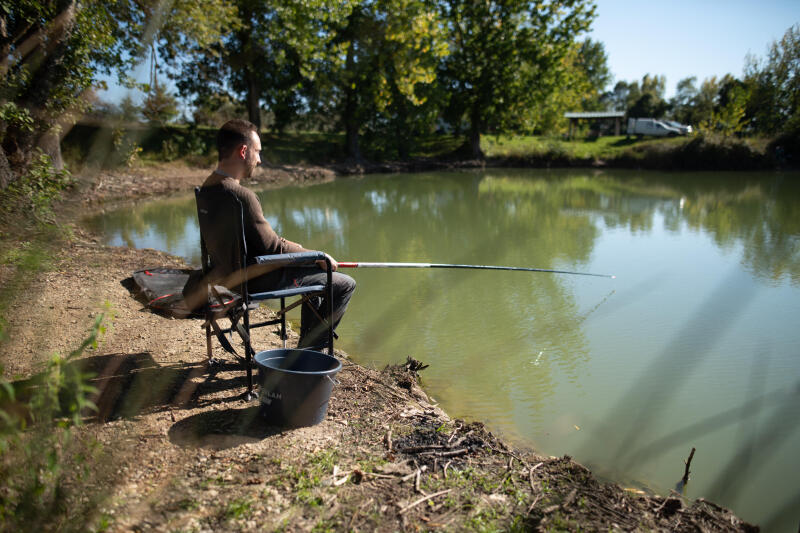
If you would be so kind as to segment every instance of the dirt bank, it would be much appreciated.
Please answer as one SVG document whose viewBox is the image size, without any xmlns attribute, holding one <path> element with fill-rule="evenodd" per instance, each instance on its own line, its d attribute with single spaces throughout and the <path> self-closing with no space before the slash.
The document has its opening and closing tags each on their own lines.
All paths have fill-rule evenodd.
<svg viewBox="0 0 800 533">
<path fill-rule="evenodd" d="M 568 458 L 542 457 L 533 452 L 511 449 L 481 424 L 452 420 L 420 390 L 413 364 L 382 370 L 360 367 L 342 353 L 343 366 L 325 421 L 311 428 L 283 430 L 265 425 L 254 403 L 245 403 L 243 373 L 234 360 L 214 369 L 207 368 L 200 320 L 172 320 L 150 313 L 120 283 L 135 270 L 156 266 L 184 266 L 181 260 L 160 252 L 102 246 L 96 237 L 74 226 L 73 235 L 54 256 L 53 268 L 31 280 L 26 291 L 8 307 L 9 339 L 0 346 L 5 375 L 21 380 L 37 372 L 50 352 L 66 353 L 79 344 L 97 313 L 110 311 L 114 320 L 101 346 L 84 354 L 78 364 L 93 375 L 98 411 L 77 431 L 80 442 L 96 451 L 91 468 L 68 479 L 67 502 L 95 502 L 88 515 L 71 517 L 75 529 L 118 531 L 199 531 L 314 530 L 318 531 L 459 530 L 565 530 L 751 531 L 752 527 L 710 502 L 640 494 L 597 481 L 588 470 Z M 173 169 L 165 173 L 108 174 L 84 188 L 79 203 L 145 196 L 186 189 L 202 181 L 208 170 L 184 174 Z M 276 331 L 256 330 L 254 343 L 260 350 L 280 346 Z M 273 183 L 302 179 L 285 170 L 288 176 L 274 178 Z M 315 180 L 333 178 L 322 171 Z M 411 354 L 424 362 L 426 354 Z"/>
</svg>

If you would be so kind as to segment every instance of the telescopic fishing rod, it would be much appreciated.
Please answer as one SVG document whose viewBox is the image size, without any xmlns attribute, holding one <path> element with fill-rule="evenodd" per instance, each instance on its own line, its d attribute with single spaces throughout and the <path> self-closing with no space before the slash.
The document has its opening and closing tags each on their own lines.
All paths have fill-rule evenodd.
<svg viewBox="0 0 800 533">
<path fill-rule="evenodd" d="M 617 276 L 611 275 L 549 269 L 503 266 L 481 265 L 451 264 L 419 263 L 385 262 L 338 262 L 338 267 L 343 268 L 439 268 L 462 269 L 496 270 L 537 272 L 563 274 L 601 277 L 615 279 Z"/>
</svg>

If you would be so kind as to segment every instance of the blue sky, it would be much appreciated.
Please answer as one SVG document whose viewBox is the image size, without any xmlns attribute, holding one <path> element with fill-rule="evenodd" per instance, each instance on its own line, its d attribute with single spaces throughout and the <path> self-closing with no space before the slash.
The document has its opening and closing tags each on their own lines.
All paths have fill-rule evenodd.
<svg viewBox="0 0 800 533">
<path fill-rule="evenodd" d="M 639 80 L 647 73 L 666 76 L 667 96 L 674 94 L 676 84 L 685 77 L 695 75 L 699 82 L 710 76 L 722 76 L 728 72 L 740 78 L 745 64 L 745 57 L 749 52 L 760 58 L 765 57 L 768 44 L 780 38 L 791 25 L 800 23 L 800 0 L 601 0 L 596 0 L 597 14 L 590 37 L 604 43 L 610 69 L 615 77 L 613 82 Z"/>
<path fill-rule="evenodd" d="M 764 58 L 768 44 L 781 37 L 790 26 L 800 23 L 800 0 L 596 0 L 598 11 L 590 36 L 604 43 L 614 82 L 639 80 L 647 73 L 666 76 L 667 96 L 673 95 L 678 81 L 694 74 L 699 82 L 710 76 L 722 76 L 728 72 L 740 78 L 745 64 L 745 56 L 749 53 Z M 101 93 L 101 98 L 117 103 L 126 92 L 109 80 L 110 91 Z M 136 75 L 143 81 L 148 81 L 149 67 L 145 65 L 137 69 Z"/>
</svg>

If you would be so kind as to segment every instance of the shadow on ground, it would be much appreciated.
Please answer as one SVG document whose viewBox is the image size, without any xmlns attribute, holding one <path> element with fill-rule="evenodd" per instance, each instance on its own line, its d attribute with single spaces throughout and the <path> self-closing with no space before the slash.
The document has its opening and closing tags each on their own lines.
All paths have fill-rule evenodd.
<svg viewBox="0 0 800 533">
<path fill-rule="evenodd" d="M 210 372 L 205 363 L 183 363 L 164 365 L 157 364 L 148 352 L 132 354 L 111 354 L 83 359 L 74 363 L 81 366 L 81 371 L 95 376 L 88 383 L 98 390 L 92 399 L 98 409 L 94 418 L 100 422 L 118 418 L 130 418 L 142 413 L 176 408 L 201 407 L 208 404 L 239 400 L 237 396 L 216 397 L 220 394 L 244 386 L 244 379 L 236 374 L 220 378 L 220 373 L 238 369 L 238 365 L 231 363 L 216 364 Z"/>
<path fill-rule="evenodd" d="M 205 362 L 159 365 L 148 351 L 130 354 L 118 353 L 101 355 L 85 358 L 68 363 L 62 371 L 66 373 L 80 373 L 87 384 L 96 390 L 88 395 L 88 399 L 97 407 L 97 411 L 87 409 L 84 415 L 88 422 L 101 422 L 122 418 L 131 418 L 146 412 L 157 412 L 176 409 L 204 407 L 213 404 L 231 403 L 240 399 L 237 389 L 243 388 L 245 384 L 244 374 L 240 366 L 232 361 L 215 365 L 209 370 Z M 30 398 L 46 379 L 45 374 L 38 374 L 26 379 L 14 382 L 15 397 L 22 402 Z M 66 399 L 61 399 L 62 408 L 67 415 Z"/>
<path fill-rule="evenodd" d="M 255 406 L 239 409 L 229 409 L 208 411 L 196 414 L 179 421 L 172 426 L 168 433 L 169 440 L 174 444 L 184 447 L 205 447 L 217 449 L 231 448 L 242 444 L 257 442 L 271 436 L 277 435 L 283 431 L 281 428 L 269 425 L 259 413 L 259 406 Z"/>
</svg>

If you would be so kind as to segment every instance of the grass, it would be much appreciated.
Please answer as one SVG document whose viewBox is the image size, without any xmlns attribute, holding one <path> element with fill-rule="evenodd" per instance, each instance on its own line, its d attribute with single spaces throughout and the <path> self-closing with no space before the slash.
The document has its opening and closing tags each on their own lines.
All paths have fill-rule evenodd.
<svg viewBox="0 0 800 533">
<path fill-rule="evenodd" d="M 768 156 L 768 139 L 739 139 L 712 134 L 670 138 L 643 138 L 620 136 L 566 139 L 557 136 L 499 135 L 485 134 L 481 139 L 482 149 L 488 159 L 519 160 L 519 164 L 539 166 L 586 166 L 602 161 L 613 166 L 642 166 L 650 168 L 690 167 L 700 169 L 732 169 L 762 167 L 774 164 Z M 169 126 L 164 128 L 142 128 L 126 131 L 79 124 L 65 139 L 63 151 L 67 160 L 77 168 L 89 164 L 108 166 L 131 164 L 147 166 L 179 159 L 190 166 L 211 166 L 216 159 L 215 140 L 216 130 L 206 127 Z M 263 160 L 275 165 L 323 165 L 347 161 L 343 133 L 304 132 L 262 132 Z M 450 158 L 464 144 L 464 137 L 447 134 L 432 134 L 412 139 L 409 156 L 413 160 Z M 364 135 L 360 141 L 363 156 L 370 162 L 393 161 L 399 159 L 394 140 L 386 137 Z"/>
<path fill-rule="evenodd" d="M 223 517 L 228 520 L 236 520 L 248 517 L 252 511 L 252 501 L 247 498 L 238 498 L 228 502 L 224 510 Z"/>
</svg>

